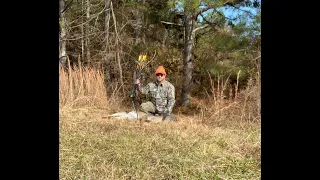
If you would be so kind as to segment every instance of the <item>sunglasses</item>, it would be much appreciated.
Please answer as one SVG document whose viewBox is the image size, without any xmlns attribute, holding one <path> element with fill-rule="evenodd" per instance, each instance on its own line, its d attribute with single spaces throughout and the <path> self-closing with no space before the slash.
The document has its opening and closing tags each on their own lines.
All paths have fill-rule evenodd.
<svg viewBox="0 0 320 180">
<path fill-rule="evenodd" d="M 156 76 L 163 76 L 163 74 L 159 73 L 157 73 Z"/>
</svg>

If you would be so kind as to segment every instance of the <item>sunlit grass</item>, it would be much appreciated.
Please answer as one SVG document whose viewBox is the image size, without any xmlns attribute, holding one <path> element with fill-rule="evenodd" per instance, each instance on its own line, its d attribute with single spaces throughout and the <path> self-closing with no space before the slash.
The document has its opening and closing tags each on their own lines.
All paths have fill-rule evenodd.
<svg viewBox="0 0 320 180">
<path fill-rule="evenodd" d="M 99 70 L 89 69 L 75 69 L 70 73 L 60 72 L 60 130 L 59 171 L 60 179 L 91 179 L 95 180 L 102 179 L 260 179 L 261 175 L 260 146 L 261 148 L 260 113 L 256 105 L 259 95 L 259 88 L 253 85 L 239 95 L 238 99 L 231 101 L 225 101 L 214 94 L 203 100 L 191 99 L 193 109 L 189 109 L 192 113 L 185 113 L 188 109 L 176 107 L 177 122 L 161 123 L 141 123 L 137 121 L 118 120 L 108 118 L 108 114 L 123 107 L 121 103 L 123 99 L 115 95 L 107 97 L 103 82 L 103 74 Z"/>
</svg>

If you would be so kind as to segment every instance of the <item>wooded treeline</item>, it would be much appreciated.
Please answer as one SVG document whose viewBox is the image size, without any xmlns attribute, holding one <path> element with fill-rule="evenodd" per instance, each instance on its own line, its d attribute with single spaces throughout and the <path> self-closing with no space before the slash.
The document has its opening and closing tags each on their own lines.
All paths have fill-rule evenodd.
<svg viewBox="0 0 320 180">
<path fill-rule="evenodd" d="M 157 66 L 162 65 L 166 68 L 168 78 L 176 87 L 178 102 L 183 106 L 187 106 L 190 102 L 190 95 L 204 95 L 211 92 L 205 89 L 210 86 L 210 80 L 228 79 L 228 85 L 234 88 L 236 83 L 242 88 L 246 86 L 248 78 L 255 80 L 260 74 L 260 23 L 261 19 L 260 6 L 260 1 L 252 0 L 186 0 L 182 1 L 176 0 L 60 0 L 59 17 L 59 62 L 67 68 L 67 55 L 71 64 L 76 65 L 88 66 L 102 68 L 105 75 L 105 83 L 108 91 L 112 92 L 118 88 L 126 97 L 132 87 L 133 81 L 133 73 L 135 69 L 135 61 L 141 52 L 147 53 L 152 62 L 143 74 L 142 81 L 146 83 L 154 79 L 152 75 Z M 220 8 L 226 7 L 238 14 L 234 17 L 226 16 Z M 257 14 L 252 14 L 247 8 L 256 9 Z"/>
</svg>

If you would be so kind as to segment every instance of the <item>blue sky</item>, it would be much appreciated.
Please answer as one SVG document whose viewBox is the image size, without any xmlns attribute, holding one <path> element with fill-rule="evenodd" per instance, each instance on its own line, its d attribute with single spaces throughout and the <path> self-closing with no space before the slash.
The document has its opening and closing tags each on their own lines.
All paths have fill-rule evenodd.
<svg viewBox="0 0 320 180">
<path fill-rule="evenodd" d="M 230 8 L 219 8 L 219 10 L 220 10 L 224 13 L 226 17 L 231 19 L 236 17 L 240 14 L 244 14 L 245 12 L 237 10 L 234 10 Z M 240 8 L 243 10 L 249 11 L 253 14 L 255 15 L 257 13 L 256 9 L 245 7 L 247 8 Z M 213 12 L 211 11 L 213 10 L 209 10 L 202 15 L 205 15 L 205 13 Z M 201 16 L 197 17 L 200 19 L 201 22 L 202 18 Z M 235 24 L 238 21 L 234 21 Z"/>
<path fill-rule="evenodd" d="M 218 8 L 218 10 L 221 10 L 225 15 L 227 17 L 231 19 L 236 17 L 240 14 L 241 15 L 247 13 L 236 9 L 232 7 L 221 7 L 223 8 Z M 253 8 L 245 7 L 241 7 L 240 9 L 251 12 L 252 14 L 256 15 L 257 11 L 257 9 Z M 208 13 L 214 11 L 212 10 L 209 10 L 203 14 L 205 15 L 205 13 Z M 203 17 L 199 16 L 200 21 L 203 19 L 201 18 Z M 235 23 L 239 22 L 238 21 L 237 19 L 236 21 L 232 21 Z M 260 4 L 261 4 L 261 0 L 258 0 Z"/>
<path fill-rule="evenodd" d="M 219 8 L 217 9 L 224 13 L 226 17 L 232 19 L 238 16 L 238 15 L 242 15 L 247 14 L 246 12 L 242 11 L 241 10 L 249 11 L 250 12 L 255 15 L 256 15 L 257 11 L 257 9 L 248 7 L 241 7 L 239 11 L 238 9 L 228 6 L 226 7 Z M 181 2 L 177 2 L 176 7 L 177 9 L 181 11 L 183 6 Z M 203 15 L 204 15 L 213 11 L 213 9 L 212 9 L 203 13 Z M 239 19 L 235 20 L 233 20 L 233 23 L 236 24 L 239 22 Z M 200 16 L 198 16 L 198 18 L 201 22 L 202 21 L 202 17 Z M 261 6 L 261 0 L 257 0 L 260 4 Z M 252 21 L 250 20 L 247 22 L 249 23 Z M 255 1 L 256 0 L 251 0 L 251 2 Z M 202 8 L 204 8 L 203 6 Z"/>
<path fill-rule="evenodd" d="M 237 17 L 235 16 L 239 13 L 244 13 L 246 12 L 242 12 L 238 10 L 234 10 L 231 8 L 220 8 L 225 14 L 227 17 L 232 18 Z M 256 14 L 257 13 L 256 9 L 247 7 L 240 8 L 243 10 L 249 11 L 253 14 Z"/>
</svg>

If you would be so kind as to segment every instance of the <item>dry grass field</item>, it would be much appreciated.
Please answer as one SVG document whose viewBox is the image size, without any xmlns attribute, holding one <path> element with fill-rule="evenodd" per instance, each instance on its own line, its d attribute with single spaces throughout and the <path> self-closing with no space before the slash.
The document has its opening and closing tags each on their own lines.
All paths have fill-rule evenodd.
<svg viewBox="0 0 320 180">
<path fill-rule="evenodd" d="M 177 122 L 151 123 L 108 118 L 108 114 L 124 110 L 123 100 L 118 94 L 118 88 L 107 96 L 103 83 L 103 72 L 98 69 L 90 68 L 75 68 L 68 71 L 60 69 L 59 81 L 60 85 L 59 122 L 60 129 L 59 150 L 59 173 L 60 179 L 90 179 L 94 180 L 105 179 L 222 179 L 243 179 L 248 180 L 261 178 L 261 145 L 260 100 L 260 81 L 250 81 L 247 88 L 239 93 L 237 98 L 233 100 L 228 100 L 221 98 L 221 92 L 225 89 L 212 86 L 213 94 L 204 99 L 191 98 L 192 107 L 188 109 L 176 107 L 174 111 L 177 117 Z"/>
</svg>

